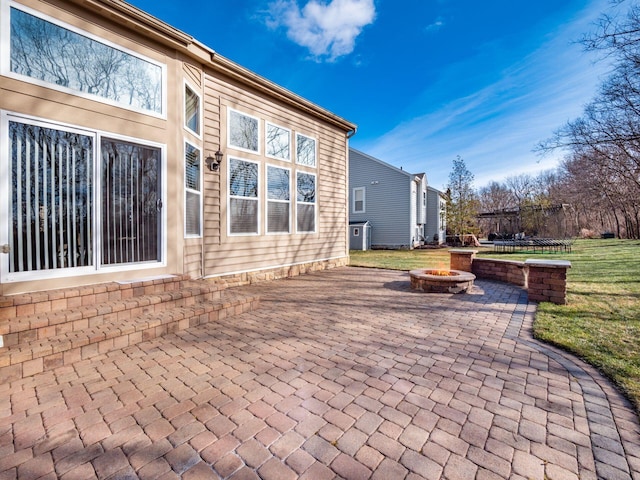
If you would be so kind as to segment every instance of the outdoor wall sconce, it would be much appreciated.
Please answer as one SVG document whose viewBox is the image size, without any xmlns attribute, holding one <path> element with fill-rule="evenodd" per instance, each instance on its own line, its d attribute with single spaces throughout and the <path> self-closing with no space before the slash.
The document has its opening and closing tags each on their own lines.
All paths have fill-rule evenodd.
<svg viewBox="0 0 640 480">
<path fill-rule="evenodd" d="M 220 148 L 215 152 L 214 157 L 209 156 L 205 159 L 205 163 L 207 167 L 210 171 L 214 172 L 218 171 L 224 155 Z"/>
</svg>

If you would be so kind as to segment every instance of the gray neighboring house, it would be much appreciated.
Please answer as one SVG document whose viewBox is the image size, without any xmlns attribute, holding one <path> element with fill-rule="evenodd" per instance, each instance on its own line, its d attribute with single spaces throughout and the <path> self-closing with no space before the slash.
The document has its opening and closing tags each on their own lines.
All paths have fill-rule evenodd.
<svg viewBox="0 0 640 480">
<path fill-rule="evenodd" d="M 424 228 L 427 222 L 427 200 L 428 194 L 426 173 L 412 174 L 352 148 L 349 148 L 349 186 L 350 190 L 349 223 L 369 221 L 372 248 L 414 248 L 425 243 Z"/>
<path fill-rule="evenodd" d="M 427 215 L 426 224 L 424 230 L 424 235 L 427 243 L 434 243 L 441 244 L 445 242 L 446 238 L 446 198 L 444 193 L 432 187 L 427 186 Z"/>
</svg>

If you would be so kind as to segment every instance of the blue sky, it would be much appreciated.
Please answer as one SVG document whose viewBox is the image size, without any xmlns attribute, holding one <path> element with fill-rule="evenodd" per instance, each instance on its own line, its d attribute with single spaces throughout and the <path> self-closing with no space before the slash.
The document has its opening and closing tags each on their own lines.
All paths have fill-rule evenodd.
<svg viewBox="0 0 640 480">
<path fill-rule="evenodd" d="M 596 19 L 611 6 L 609 0 L 348 0 L 192 0 L 188 3 L 165 0 L 131 0 L 132 4 L 187 33 L 229 59 L 358 125 L 358 133 L 350 140 L 353 147 L 413 173 L 426 172 L 430 186 L 441 189 L 446 186 L 453 159 L 460 155 L 475 178 L 475 187 L 523 173 L 535 174 L 558 165 L 562 152 L 542 157 L 532 152 L 536 143 L 549 137 L 559 127 L 580 114 L 584 105 L 592 98 L 608 67 L 595 54 L 586 52 L 576 41 L 592 29 Z"/>
</svg>

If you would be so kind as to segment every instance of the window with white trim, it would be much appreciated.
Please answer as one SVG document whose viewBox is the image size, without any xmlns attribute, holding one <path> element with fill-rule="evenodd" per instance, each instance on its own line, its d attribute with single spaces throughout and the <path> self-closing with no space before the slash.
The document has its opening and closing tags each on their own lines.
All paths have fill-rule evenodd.
<svg viewBox="0 0 640 480">
<path fill-rule="evenodd" d="M 164 103 L 165 67 L 140 55 L 109 43 L 81 30 L 53 19 L 43 19 L 41 14 L 26 7 L 10 6 L 10 28 L 3 32 L 0 44 L 9 46 L 9 56 L 2 63 L 2 72 L 70 93 L 77 94 L 120 106 L 158 115 L 164 114 Z"/>
<path fill-rule="evenodd" d="M 267 233 L 290 233 L 290 209 L 291 197 L 290 192 L 291 174 L 290 169 L 267 165 Z"/>
<path fill-rule="evenodd" d="M 259 153 L 259 119 L 257 118 L 229 108 L 228 111 L 228 146 L 254 153 Z"/>
<path fill-rule="evenodd" d="M 228 216 L 229 222 L 229 234 L 259 234 L 259 163 L 234 158 L 230 158 L 228 171 L 229 181 L 229 212 Z"/>
<path fill-rule="evenodd" d="M 272 158 L 289 161 L 291 157 L 291 131 L 287 129 L 268 122 L 265 122 L 265 155 Z"/>
<path fill-rule="evenodd" d="M 185 82 L 184 100 L 185 108 L 185 128 L 199 137 L 201 133 L 201 129 L 200 125 L 201 121 L 201 107 L 200 96 Z"/>
<path fill-rule="evenodd" d="M 297 232 L 316 232 L 316 175 L 311 173 L 301 172 L 297 172 L 296 179 L 296 189 L 297 193 L 296 198 L 296 212 Z"/>
<path fill-rule="evenodd" d="M 202 232 L 202 203 L 201 180 L 201 153 L 199 149 L 185 141 L 185 236 L 201 236 Z"/>
<path fill-rule="evenodd" d="M 353 204 L 352 209 L 353 213 L 365 213 L 365 187 L 355 187 L 353 190 Z"/>
<path fill-rule="evenodd" d="M 311 167 L 316 167 L 316 140 L 313 138 L 296 132 L 296 163 Z"/>
</svg>

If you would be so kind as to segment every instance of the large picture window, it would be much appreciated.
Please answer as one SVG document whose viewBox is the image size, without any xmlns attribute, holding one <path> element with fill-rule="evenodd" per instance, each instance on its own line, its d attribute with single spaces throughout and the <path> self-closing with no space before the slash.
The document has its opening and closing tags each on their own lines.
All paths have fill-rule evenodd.
<svg viewBox="0 0 640 480">
<path fill-rule="evenodd" d="M 298 172 L 296 184 L 297 184 L 297 207 L 296 211 L 297 223 L 297 232 L 315 232 L 316 228 L 316 177 L 314 174 Z"/>
<path fill-rule="evenodd" d="M 298 164 L 312 167 L 316 167 L 316 139 L 298 133 L 296 136 L 296 161 Z"/>
<path fill-rule="evenodd" d="M 230 109 L 228 111 L 228 136 L 229 146 L 254 153 L 259 153 L 259 119 L 237 111 Z"/>
<path fill-rule="evenodd" d="M 10 50 L 9 69 L 11 73 L 30 78 L 37 82 L 42 82 L 52 87 L 96 97 L 118 105 L 159 115 L 163 114 L 163 67 L 151 61 L 100 41 L 71 27 L 64 27 L 17 8 L 10 7 Z M 3 64 L 3 71 L 8 67 Z"/>
<path fill-rule="evenodd" d="M 290 233 L 290 169 L 271 166 L 267 166 L 267 233 Z"/>
<path fill-rule="evenodd" d="M 200 236 L 202 232 L 201 226 L 202 206 L 201 181 L 201 154 L 199 149 L 185 142 L 185 236 Z"/>
<path fill-rule="evenodd" d="M 291 133 L 288 129 L 266 122 L 266 128 L 265 140 L 266 146 L 266 156 L 282 160 L 290 161 L 290 154 Z"/>
<path fill-rule="evenodd" d="M 259 230 L 259 165 L 254 162 L 231 158 L 229 162 L 229 230 L 230 234 L 258 234 Z"/>
</svg>

